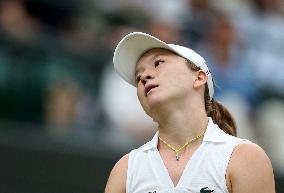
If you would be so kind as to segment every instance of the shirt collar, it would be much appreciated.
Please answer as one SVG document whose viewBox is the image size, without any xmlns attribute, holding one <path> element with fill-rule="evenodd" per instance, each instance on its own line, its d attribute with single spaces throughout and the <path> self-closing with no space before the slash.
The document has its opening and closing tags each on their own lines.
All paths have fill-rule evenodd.
<svg viewBox="0 0 284 193">
<path fill-rule="evenodd" d="M 208 117 L 208 125 L 204 136 L 203 141 L 210 142 L 226 142 L 228 139 L 227 135 L 224 131 L 220 129 L 218 125 L 214 123 L 211 117 Z"/>
<path fill-rule="evenodd" d="M 211 117 L 208 117 L 208 123 L 206 131 L 204 135 L 203 142 L 226 142 L 228 139 L 227 135 L 224 131 L 220 129 L 218 125 L 214 123 Z M 152 139 L 152 140 L 145 144 L 142 148 L 143 151 L 146 151 L 155 148 L 157 148 L 159 131 L 157 131 Z"/>
<path fill-rule="evenodd" d="M 142 148 L 143 151 L 146 151 L 152 149 L 157 148 L 158 142 L 158 140 L 159 132 L 157 131 L 152 139 L 152 140 L 145 144 Z"/>
</svg>

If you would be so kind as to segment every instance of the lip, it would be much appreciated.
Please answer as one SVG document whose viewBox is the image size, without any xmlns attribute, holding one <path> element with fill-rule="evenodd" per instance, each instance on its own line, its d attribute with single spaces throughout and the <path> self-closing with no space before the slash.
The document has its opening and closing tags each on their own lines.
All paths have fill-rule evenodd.
<svg viewBox="0 0 284 193">
<path fill-rule="evenodd" d="M 155 84 L 149 84 L 145 86 L 145 96 L 147 96 L 150 91 L 155 88 L 159 86 Z"/>
</svg>

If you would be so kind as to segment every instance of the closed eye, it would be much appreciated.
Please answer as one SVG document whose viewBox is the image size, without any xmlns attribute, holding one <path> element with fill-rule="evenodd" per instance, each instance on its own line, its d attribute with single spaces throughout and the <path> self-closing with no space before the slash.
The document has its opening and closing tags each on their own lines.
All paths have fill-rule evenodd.
<svg viewBox="0 0 284 193">
<path fill-rule="evenodd" d="M 159 59 L 155 61 L 154 64 L 155 68 L 159 66 L 160 64 L 161 63 L 166 62 L 162 59 Z"/>
</svg>

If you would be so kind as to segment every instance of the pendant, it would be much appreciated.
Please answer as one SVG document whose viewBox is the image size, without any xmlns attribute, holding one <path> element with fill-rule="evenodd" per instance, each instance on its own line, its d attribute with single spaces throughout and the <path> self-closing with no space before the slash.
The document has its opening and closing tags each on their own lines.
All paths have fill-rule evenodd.
<svg viewBox="0 0 284 193">
<path fill-rule="evenodd" d="M 179 161 L 179 156 L 177 152 L 176 155 L 176 161 Z"/>
</svg>

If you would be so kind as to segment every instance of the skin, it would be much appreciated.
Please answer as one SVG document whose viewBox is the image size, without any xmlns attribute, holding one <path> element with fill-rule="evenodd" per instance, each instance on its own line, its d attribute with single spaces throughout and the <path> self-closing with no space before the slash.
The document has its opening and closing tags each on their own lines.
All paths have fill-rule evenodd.
<svg viewBox="0 0 284 193">
<path fill-rule="evenodd" d="M 206 129 L 208 120 L 204 105 L 204 86 L 207 80 L 207 75 L 202 71 L 192 71 L 187 65 L 185 59 L 174 54 L 169 51 L 161 49 L 152 49 L 144 54 L 140 59 L 136 66 L 137 94 L 140 102 L 145 112 L 155 120 L 159 125 L 159 136 L 175 147 L 183 146 L 184 142 L 195 137 L 201 133 Z M 230 160 L 226 175 L 227 186 L 230 193 L 275 193 L 274 178 L 271 164 L 269 159 L 263 150 L 258 146 L 252 143 L 245 143 L 237 146 L 234 151 Z M 189 145 L 187 146 L 181 154 L 179 162 L 175 160 L 174 153 L 164 144 L 159 142 L 158 149 L 161 157 L 175 186 L 178 182 L 187 162 L 195 151 L 201 144 L 202 138 Z M 106 186 L 105 193 L 126 193 L 126 184 L 128 155 L 125 155 L 117 162 L 112 171 Z M 149 85 L 155 85 L 156 87 L 145 93 Z"/>
</svg>

